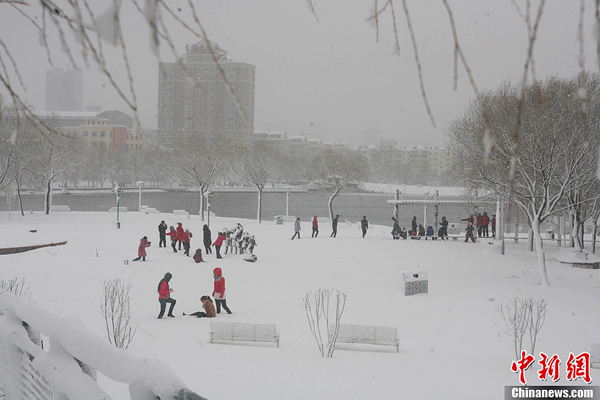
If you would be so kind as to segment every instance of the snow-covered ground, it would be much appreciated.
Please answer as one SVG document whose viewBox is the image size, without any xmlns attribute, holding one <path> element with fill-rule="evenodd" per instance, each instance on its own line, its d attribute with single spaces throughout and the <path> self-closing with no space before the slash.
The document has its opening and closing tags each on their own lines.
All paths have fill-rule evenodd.
<svg viewBox="0 0 600 400">
<path fill-rule="evenodd" d="M 497 247 L 484 242 L 475 244 L 458 241 L 391 240 L 390 227 L 374 226 L 363 240 L 357 227 L 340 224 L 337 238 L 330 238 L 330 227 L 323 224 L 318 238 L 311 239 L 309 222 L 303 222 L 301 240 L 291 240 L 294 224 L 250 221 L 218 217 L 209 220 L 214 240 L 218 229 L 240 223 L 257 239 L 257 263 L 245 263 L 240 255 L 228 255 L 217 261 L 214 254 L 204 257 L 209 262 L 196 264 L 181 252 L 175 254 L 168 248 L 158 248 L 158 223 L 164 219 L 169 226 L 181 222 L 194 233 L 191 252 L 202 245 L 202 222 L 197 215 L 182 220 L 172 214 L 148 215 L 134 212 L 121 215 L 121 229 L 116 228 L 114 213 L 66 213 L 17 215 L 0 212 L 0 248 L 68 240 L 68 244 L 0 257 L 0 278 L 6 280 L 16 277 L 25 279 L 35 303 L 55 315 L 79 317 L 86 327 L 100 336 L 106 335 L 100 308 L 103 280 L 118 278 L 131 285 L 132 321 L 140 326 L 128 350 L 133 356 L 162 359 L 189 388 L 209 399 L 432 399 L 449 398 L 472 399 L 504 399 L 504 386 L 519 386 L 518 375 L 510 370 L 515 356 L 511 339 L 503 333 L 504 323 L 495 309 L 515 296 L 547 300 L 550 304 L 545 324 L 538 337 L 536 353 L 556 354 L 562 359 L 559 383 L 541 382 L 537 377 L 539 354 L 526 375 L 529 385 L 586 385 L 581 378 L 571 382 L 566 379 L 566 362 L 570 352 L 576 355 L 589 350 L 592 343 L 600 343 L 600 270 L 576 269 L 548 257 L 548 274 L 552 287 L 541 287 L 535 253 L 525 251 L 525 243 L 506 242 L 506 255 L 497 254 Z M 399 327 L 400 353 L 390 346 L 340 345 L 331 359 L 322 358 L 309 329 L 302 300 L 306 293 L 322 288 L 337 288 L 348 296 L 342 323 Z M 275 323 L 282 337 L 279 349 L 270 344 L 209 344 L 209 320 L 181 316 L 201 309 L 200 296 L 213 293 L 212 269 L 221 266 L 226 282 L 227 302 L 234 314 L 218 314 L 217 321 Z M 167 271 L 172 273 L 173 297 L 177 299 L 176 318 L 158 320 L 157 284 Z M 430 293 L 405 297 L 401 271 L 416 269 L 427 272 Z M 115 399 L 128 399 L 127 387 L 99 376 L 100 385 Z M 139 239 L 146 234 L 152 241 L 146 262 L 123 263 L 136 257 Z M 600 370 L 592 369 L 592 386 L 600 380 Z M 559 250 L 553 242 L 546 243 L 549 256 Z"/>
</svg>

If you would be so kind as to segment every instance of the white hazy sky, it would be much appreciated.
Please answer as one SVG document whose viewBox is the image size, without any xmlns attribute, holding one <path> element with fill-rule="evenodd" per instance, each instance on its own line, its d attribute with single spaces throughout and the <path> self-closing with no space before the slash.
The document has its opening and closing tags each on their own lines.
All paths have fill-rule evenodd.
<svg viewBox="0 0 600 400">
<path fill-rule="evenodd" d="M 394 51 L 394 35 L 390 9 L 380 18 L 379 42 L 373 23 L 364 22 L 372 13 L 374 0 L 320 0 L 313 2 L 319 22 L 310 11 L 306 0 L 192 0 L 210 39 L 228 52 L 231 59 L 256 65 L 255 131 L 286 131 L 292 135 L 306 134 L 310 138 L 347 142 L 352 145 L 377 143 L 380 138 L 394 139 L 401 145 L 444 144 L 444 126 L 460 115 L 474 94 L 463 67 L 459 66 L 458 89 L 454 90 L 454 64 L 452 35 L 447 11 L 441 0 L 407 0 L 423 69 L 424 82 L 437 127 L 432 126 L 421 96 L 416 66 L 402 1 L 394 1 L 400 46 L 400 57 Z M 515 3 L 525 10 L 525 0 L 510 0 L 448 0 L 456 20 L 460 43 L 480 90 L 493 89 L 506 80 L 516 82 L 521 79 L 526 56 L 527 30 L 515 7 Z M 575 0 L 547 0 L 534 53 L 536 77 L 542 79 L 552 75 L 571 77 L 580 70 L 578 32 L 581 3 Z M 44 109 L 44 76 L 50 65 L 35 28 L 11 6 L 0 2 L 0 36 L 18 64 L 26 89 L 18 92 L 39 111 Z M 122 16 L 143 126 L 156 127 L 158 61 L 150 50 L 147 28 L 129 0 L 124 0 Z M 84 71 L 84 105 L 100 105 L 103 110 L 113 109 L 128 110 L 96 67 L 87 68 L 83 62 L 78 64 Z M 598 71 L 593 34 L 595 30 L 593 1 L 584 0 L 585 16 L 583 25 L 586 69 Z M 170 23 L 170 31 L 177 51 L 183 54 L 186 45 L 199 41 L 189 32 Z M 115 51 L 104 43 L 110 67 L 125 89 L 125 72 L 120 51 Z M 56 66 L 69 65 L 68 59 L 60 50 L 56 34 L 52 32 L 50 40 L 55 43 L 51 57 Z M 191 21 L 188 1 L 170 0 L 168 4 L 185 20 Z M 19 7 L 41 24 L 41 13 L 37 4 Z M 97 15 L 109 8 L 112 2 L 96 0 L 92 4 Z M 173 55 L 164 44 L 161 54 L 163 61 L 173 61 Z M 8 71 L 13 70 L 3 48 L 0 53 Z M 18 87 L 16 74 L 9 72 L 13 84 Z M 534 0 L 531 9 L 536 10 L 539 2 Z"/>
</svg>

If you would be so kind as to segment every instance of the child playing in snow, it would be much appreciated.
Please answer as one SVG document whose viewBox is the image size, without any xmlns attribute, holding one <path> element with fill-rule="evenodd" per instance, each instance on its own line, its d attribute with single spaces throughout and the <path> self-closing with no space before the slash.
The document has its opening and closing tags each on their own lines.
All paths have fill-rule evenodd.
<svg viewBox="0 0 600 400">
<path fill-rule="evenodd" d="M 197 263 L 204 262 L 202 255 L 202 249 L 200 248 L 198 248 L 195 253 L 193 257 L 194 261 Z"/>
<path fill-rule="evenodd" d="M 137 261 L 141 259 L 144 261 L 147 254 L 145 249 L 151 245 L 151 241 L 148 241 L 147 236 L 145 236 L 141 239 L 140 240 L 140 244 L 138 248 L 138 257 L 134 259 L 133 260 L 133 261 Z"/>
<path fill-rule="evenodd" d="M 200 298 L 204 312 L 200 311 L 189 314 L 182 313 L 185 317 L 187 315 L 191 316 L 195 316 L 198 318 L 215 318 L 216 316 L 215 309 L 212 301 L 209 296 L 205 295 Z"/>
<path fill-rule="evenodd" d="M 225 234 L 222 232 L 218 232 L 218 236 L 213 245 L 215 248 L 216 254 L 216 258 L 218 259 L 222 259 L 220 252 L 221 247 L 226 238 Z"/>
</svg>

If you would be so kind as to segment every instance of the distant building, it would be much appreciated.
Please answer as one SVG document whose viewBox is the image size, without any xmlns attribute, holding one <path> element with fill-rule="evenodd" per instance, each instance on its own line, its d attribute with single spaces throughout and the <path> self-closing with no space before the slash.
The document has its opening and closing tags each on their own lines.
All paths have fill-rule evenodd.
<svg viewBox="0 0 600 400">
<path fill-rule="evenodd" d="M 37 112 L 36 116 L 46 123 L 64 133 L 65 135 L 78 138 L 93 147 L 104 146 L 113 151 L 142 151 L 145 147 L 144 133 L 141 129 L 136 132 L 132 131 L 132 124 L 127 122 L 133 118 L 119 111 L 108 111 L 98 114 L 95 112 Z"/>
<path fill-rule="evenodd" d="M 78 112 L 83 110 L 83 77 L 81 71 L 57 67 L 46 72 L 45 89 L 45 107 L 46 111 L 67 111 Z"/>
<path fill-rule="evenodd" d="M 254 130 L 255 78 L 255 67 L 247 63 L 235 62 L 228 58 L 225 52 L 215 44 L 211 44 L 212 51 L 202 42 L 186 47 L 186 52 L 178 62 L 159 64 L 158 134 L 160 144 L 166 147 L 173 147 L 176 137 L 194 134 L 199 134 L 208 139 L 216 139 L 230 143 L 233 148 L 251 147 Z"/>
</svg>

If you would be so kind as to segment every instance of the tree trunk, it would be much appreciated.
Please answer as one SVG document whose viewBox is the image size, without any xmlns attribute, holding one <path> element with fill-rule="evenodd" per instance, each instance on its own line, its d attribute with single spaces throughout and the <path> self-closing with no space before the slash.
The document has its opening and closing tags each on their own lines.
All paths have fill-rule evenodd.
<svg viewBox="0 0 600 400">
<path fill-rule="evenodd" d="M 533 229 L 530 227 L 528 231 L 527 244 L 527 250 L 530 251 L 534 251 L 534 238 L 535 234 L 533 233 Z M 518 232 L 516 234 L 518 237 Z"/>
<path fill-rule="evenodd" d="M 199 193 L 200 193 L 199 206 L 199 214 L 201 218 L 201 222 L 202 220 L 204 223 L 205 218 L 204 217 L 204 196 L 205 190 L 204 192 L 203 188 L 200 188 Z M 207 212 L 208 214 L 209 210 L 207 210 Z"/>
<path fill-rule="evenodd" d="M 45 214 L 49 214 L 50 212 L 51 198 L 51 180 L 48 180 L 47 185 L 45 196 L 45 200 L 44 209 Z"/>
<path fill-rule="evenodd" d="M 592 241 L 592 254 L 595 254 L 596 244 L 597 237 L 598 231 L 598 220 L 596 217 L 593 221 Z"/>
<path fill-rule="evenodd" d="M 547 286 L 551 286 L 548 279 L 546 266 L 545 261 L 545 254 L 543 248 L 543 243 L 540 232 L 540 224 L 537 218 L 532 222 L 532 228 L 538 260 L 538 266 L 540 270 L 542 285 Z"/>
<path fill-rule="evenodd" d="M 261 222 L 261 214 L 262 208 L 261 210 L 262 202 L 262 190 L 260 189 L 258 189 L 258 196 L 257 202 L 258 200 L 257 209 L 257 220 L 260 224 Z"/>
<path fill-rule="evenodd" d="M 334 199 L 339 193 L 339 189 L 336 188 L 336 189 L 329 199 L 328 201 L 328 205 L 329 215 L 330 221 L 333 221 L 333 215 L 332 204 Z"/>
</svg>

